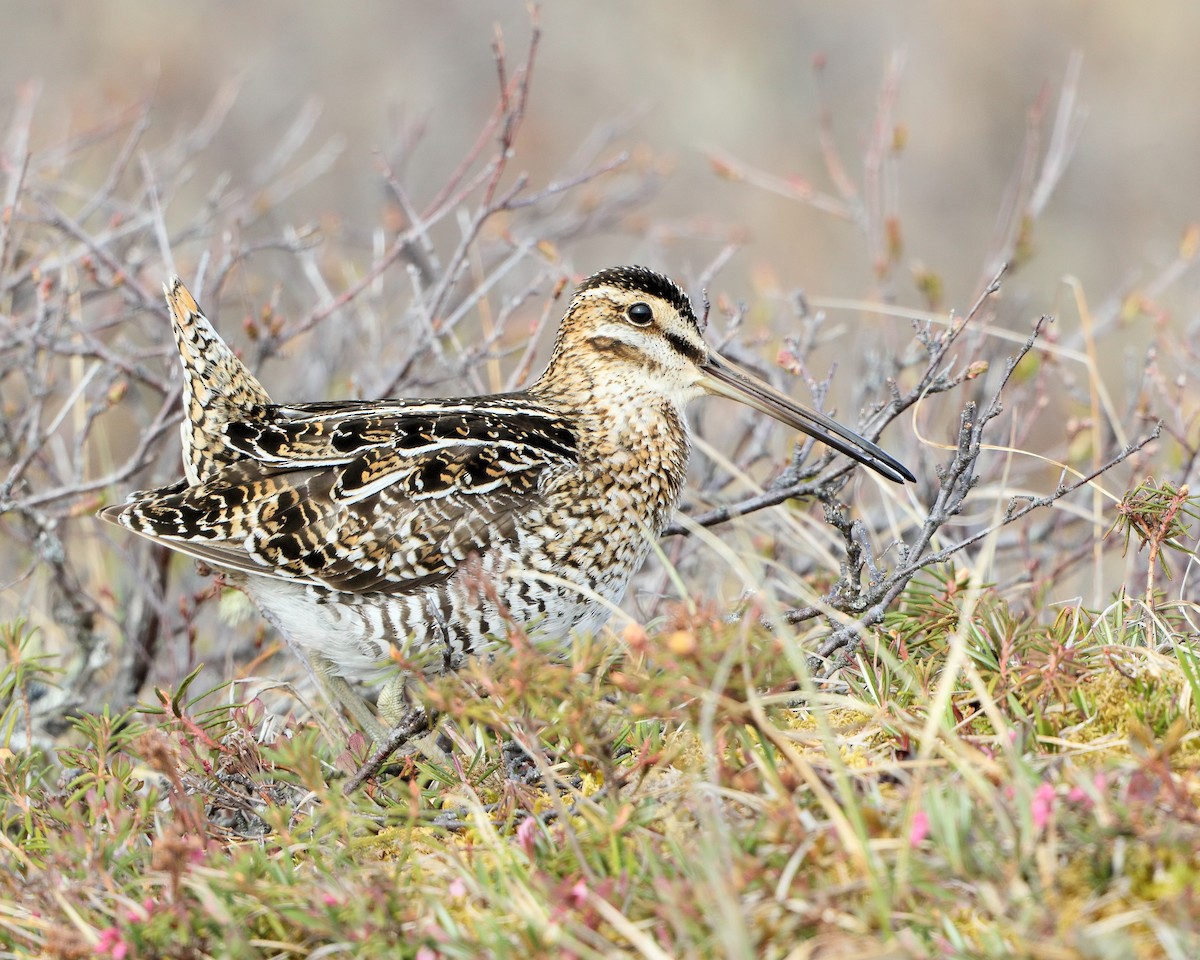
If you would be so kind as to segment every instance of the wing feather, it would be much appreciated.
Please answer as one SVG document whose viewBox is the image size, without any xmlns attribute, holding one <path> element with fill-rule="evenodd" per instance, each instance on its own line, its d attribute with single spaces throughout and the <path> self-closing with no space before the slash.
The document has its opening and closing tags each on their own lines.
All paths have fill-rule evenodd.
<svg viewBox="0 0 1200 960">
<path fill-rule="evenodd" d="M 128 503 L 103 510 L 101 516 L 152 540 L 223 569 L 322 585 L 349 592 L 408 593 L 446 580 L 468 556 L 517 537 L 519 517 L 540 502 L 548 476 L 577 468 L 576 438 L 562 418 L 514 398 L 487 398 L 487 403 L 404 401 L 261 408 L 252 421 L 233 421 L 225 427 L 230 444 L 245 456 L 194 486 L 175 485 L 137 495 Z"/>
</svg>

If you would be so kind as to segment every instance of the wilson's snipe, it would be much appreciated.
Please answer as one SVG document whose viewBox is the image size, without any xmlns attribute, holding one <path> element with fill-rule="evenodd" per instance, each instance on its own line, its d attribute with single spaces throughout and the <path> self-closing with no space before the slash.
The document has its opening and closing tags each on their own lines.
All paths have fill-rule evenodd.
<svg viewBox="0 0 1200 960">
<path fill-rule="evenodd" d="M 404 716 L 403 683 L 393 657 L 422 668 L 447 669 L 503 639 L 509 619 L 546 638 L 600 628 L 670 519 L 680 497 L 690 450 L 685 405 L 704 392 L 734 398 L 830 445 L 895 481 L 914 479 L 910 471 L 879 447 L 740 370 L 706 345 L 687 297 L 673 282 L 640 266 L 605 269 L 582 283 L 569 303 L 546 372 L 524 392 L 459 399 L 354 401 L 277 405 L 218 335 L 177 278 L 166 291 L 184 371 L 183 480 L 103 510 L 103 518 L 223 570 L 252 597 L 268 620 L 309 655 L 331 691 L 378 741 L 383 730 L 350 681 L 386 682 L 377 708 L 390 724 Z"/>
</svg>

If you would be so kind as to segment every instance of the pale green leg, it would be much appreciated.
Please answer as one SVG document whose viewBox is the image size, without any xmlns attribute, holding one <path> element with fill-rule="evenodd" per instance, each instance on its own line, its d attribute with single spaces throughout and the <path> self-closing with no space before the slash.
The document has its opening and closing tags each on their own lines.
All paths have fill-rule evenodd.
<svg viewBox="0 0 1200 960">
<path fill-rule="evenodd" d="M 370 737 L 376 745 L 382 743 L 388 731 L 379 722 L 371 708 L 355 689 L 352 684 L 339 674 L 335 673 L 335 668 L 326 658 L 314 654 L 310 660 L 315 673 L 330 699 L 335 703 L 344 707 L 361 730 Z"/>
<path fill-rule="evenodd" d="M 400 726 L 413 711 L 421 708 L 412 706 L 405 694 L 405 675 L 398 671 L 381 690 L 377 703 L 378 714 L 383 720 L 382 725 L 376 714 L 348 680 L 335 672 L 335 668 L 327 659 L 315 654 L 311 659 L 313 669 L 330 699 L 343 707 L 362 731 L 371 738 L 375 750 L 388 739 L 390 730 Z M 447 755 L 437 746 L 438 734 L 435 726 L 430 732 L 419 738 L 409 741 L 410 747 L 421 752 L 430 762 L 447 763 Z"/>
<path fill-rule="evenodd" d="M 377 709 L 386 724 L 392 728 L 399 727 L 413 711 L 423 709 L 412 704 L 405 694 L 406 678 L 404 673 L 398 673 L 382 688 L 377 701 Z M 409 752 L 408 747 L 414 748 L 432 762 L 446 764 L 449 758 L 438 746 L 439 733 L 435 722 L 431 723 L 429 731 L 421 737 L 411 740 L 403 752 Z"/>
<path fill-rule="evenodd" d="M 413 709 L 405 693 L 406 681 L 405 673 L 397 672 L 382 688 L 377 700 L 377 710 L 387 727 L 395 728 Z"/>
</svg>

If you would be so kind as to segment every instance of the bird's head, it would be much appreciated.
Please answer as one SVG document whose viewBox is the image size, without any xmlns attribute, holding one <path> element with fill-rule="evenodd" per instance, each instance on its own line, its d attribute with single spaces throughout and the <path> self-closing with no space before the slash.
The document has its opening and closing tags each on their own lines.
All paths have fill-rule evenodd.
<svg viewBox="0 0 1200 960">
<path fill-rule="evenodd" d="M 669 278 L 638 265 L 608 268 L 586 279 L 576 290 L 562 322 L 549 368 L 539 385 L 568 387 L 573 381 L 594 388 L 602 380 L 611 394 L 627 389 L 631 395 L 648 391 L 670 398 L 679 408 L 704 393 L 735 399 L 833 447 L 896 482 L 915 479 L 910 471 L 881 448 L 817 411 L 795 401 L 718 354 L 706 343 L 687 294 Z"/>
</svg>

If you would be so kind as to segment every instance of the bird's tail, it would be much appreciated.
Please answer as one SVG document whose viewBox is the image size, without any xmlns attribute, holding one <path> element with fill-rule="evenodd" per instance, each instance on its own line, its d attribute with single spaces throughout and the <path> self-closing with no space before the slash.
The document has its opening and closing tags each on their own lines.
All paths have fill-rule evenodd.
<svg viewBox="0 0 1200 960">
<path fill-rule="evenodd" d="M 184 466 L 189 483 L 194 485 L 215 474 L 222 467 L 244 458 L 228 445 L 224 427 L 255 407 L 271 403 L 269 395 L 250 371 L 222 339 L 179 278 L 175 277 L 164 288 L 184 374 L 183 387 L 184 422 L 181 426 Z"/>
</svg>

